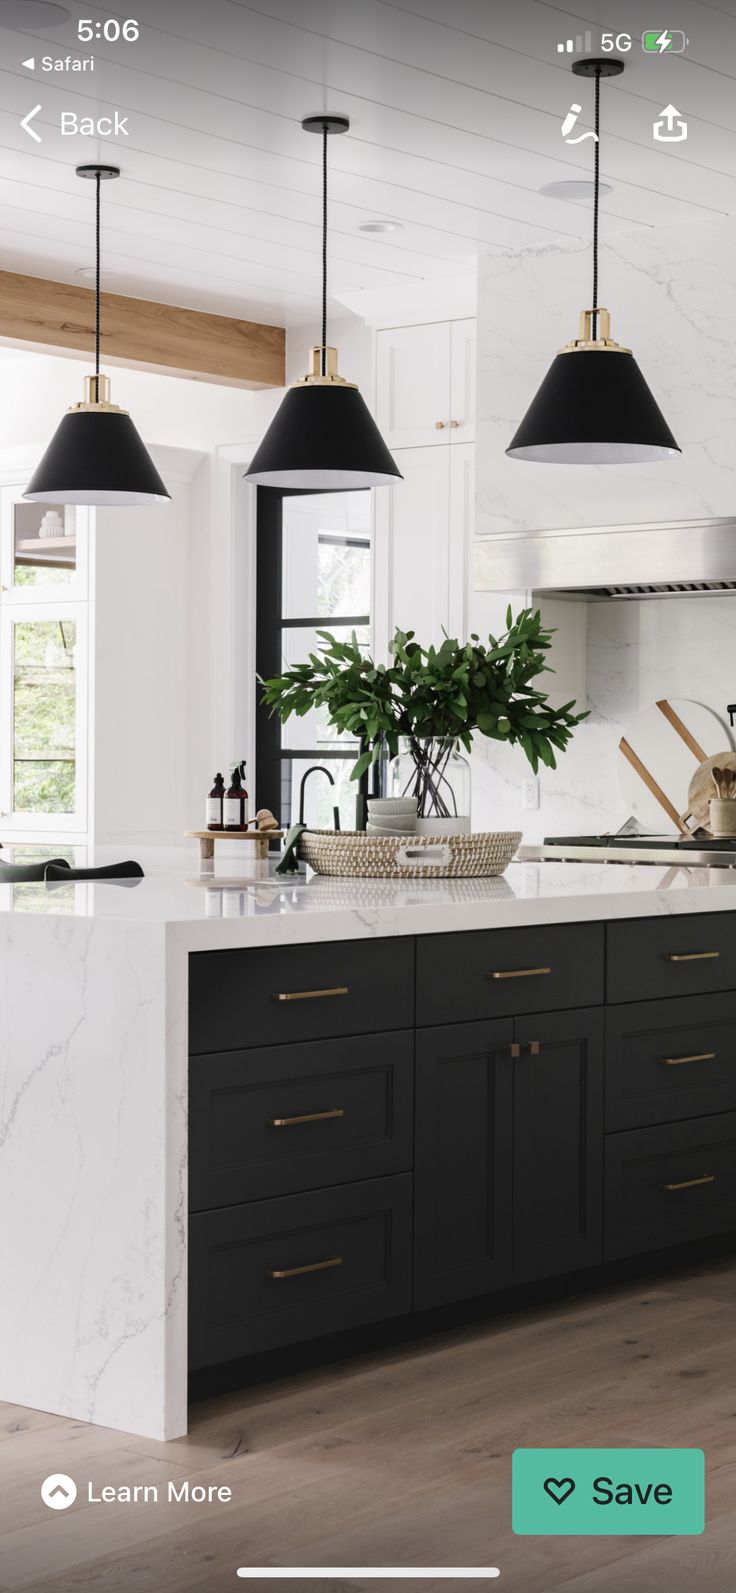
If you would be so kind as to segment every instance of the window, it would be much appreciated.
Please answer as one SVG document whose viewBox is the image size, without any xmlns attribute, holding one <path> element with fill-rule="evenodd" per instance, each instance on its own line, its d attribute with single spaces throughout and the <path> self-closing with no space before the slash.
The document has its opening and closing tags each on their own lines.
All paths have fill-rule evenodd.
<svg viewBox="0 0 736 1593">
<path fill-rule="evenodd" d="M 86 671 L 88 614 L 87 591 L 87 549 L 90 512 L 63 505 L 23 504 L 19 488 L 4 488 L 0 505 L 0 827 L 6 839 L 84 832 L 86 826 Z"/>
<path fill-rule="evenodd" d="M 257 671 L 266 679 L 303 660 L 320 648 L 319 628 L 341 636 L 355 631 L 360 643 L 371 646 L 373 551 L 370 492 L 300 493 L 258 488 Z M 334 806 L 339 806 L 341 827 L 354 828 L 357 787 L 349 774 L 359 752 L 358 742 L 339 735 L 323 713 L 314 712 L 300 719 L 293 717 L 284 726 L 260 707 L 257 716 L 256 749 L 259 805 L 270 806 L 286 827 L 299 816 L 301 778 L 311 763 L 327 767 L 335 783 L 333 788 L 324 776 L 314 775 L 307 784 L 305 818 L 314 827 L 332 828 Z"/>
</svg>

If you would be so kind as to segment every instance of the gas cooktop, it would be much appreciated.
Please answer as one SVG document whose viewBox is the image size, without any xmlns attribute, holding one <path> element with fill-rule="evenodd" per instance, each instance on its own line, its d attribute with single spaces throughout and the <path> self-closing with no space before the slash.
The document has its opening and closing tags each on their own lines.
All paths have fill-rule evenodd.
<svg viewBox="0 0 736 1593">
<path fill-rule="evenodd" d="M 522 845 L 517 856 L 523 861 L 557 860 L 562 861 L 628 862 L 660 864 L 677 863 L 685 867 L 736 867 L 736 840 L 702 836 L 605 834 L 596 836 L 547 837 L 542 843 Z"/>
</svg>

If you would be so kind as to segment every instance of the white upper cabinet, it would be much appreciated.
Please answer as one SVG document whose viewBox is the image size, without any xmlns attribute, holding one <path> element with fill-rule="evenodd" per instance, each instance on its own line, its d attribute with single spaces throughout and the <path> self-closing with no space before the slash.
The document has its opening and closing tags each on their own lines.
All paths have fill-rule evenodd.
<svg viewBox="0 0 736 1593">
<path fill-rule="evenodd" d="M 376 419 L 390 450 L 467 442 L 474 439 L 475 345 L 475 319 L 465 319 L 382 330 L 377 333 L 377 368 Z"/>
<path fill-rule="evenodd" d="M 473 447 L 404 450 L 399 459 L 404 479 L 392 487 L 379 487 L 375 493 L 376 591 L 374 637 L 378 659 L 386 659 L 388 641 L 396 627 L 414 630 L 421 643 L 440 645 L 445 634 L 465 639 L 468 554 L 472 517 L 473 487 Z"/>
<path fill-rule="evenodd" d="M 452 443 L 463 444 L 475 442 L 476 347 L 477 335 L 475 318 L 470 318 L 451 322 L 450 418 L 451 422 L 449 436 Z"/>
</svg>

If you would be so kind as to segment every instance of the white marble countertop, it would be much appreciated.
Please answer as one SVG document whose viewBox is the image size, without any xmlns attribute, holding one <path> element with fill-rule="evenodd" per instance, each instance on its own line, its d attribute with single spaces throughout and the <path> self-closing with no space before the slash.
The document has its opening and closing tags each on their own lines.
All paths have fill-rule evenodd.
<svg viewBox="0 0 736 1593">
<path fill-rule="evenodd" d="M 51 919 L 90 919 L 102 922 L 179 929 L 176 938 L 194 949 L 442 932 L 458 930 L 736 909 L 736 870 L 631 864 L 520 862 L 511 864 L 503 876 L 489 879 L 385 880 L 336 879 L 303 875 L 280 878 L 269 865 L 219 856 L 213 872 L 201 872 L 196 849 L 137 853 L 147 877 L 137 882 L 3 885 L 0 861 L 0 914 L 31 915 Z M 118 860 L 122 852 L 102 849 L 89 858 L 97 864 Z M 10 862 L 13 849 L 6 848 L 1 856 Z"/>
</svg>

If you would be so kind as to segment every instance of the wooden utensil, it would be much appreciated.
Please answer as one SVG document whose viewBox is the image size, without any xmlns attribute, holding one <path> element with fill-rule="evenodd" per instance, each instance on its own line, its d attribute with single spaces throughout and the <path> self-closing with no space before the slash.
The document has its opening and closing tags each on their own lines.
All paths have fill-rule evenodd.
<svg viewBox="0 0 736 1593">
<path fill-rule="evenodd" d="M 682 817 L 692 831 L 693 827 L 709 830 L 710 813 L 709 808 L 710 800 L 717 795 L 712 773 L 714 766 L 724 770 L 736 771 L 736 752 L 726 751 L 717 753 L 701 762 L 690 781 L 687 807 Z"/>
<path fill-rule="evenodd" d="M 732 743 L 728 729 L 711 709 L 686 699 L 672 698 L 660 700 L 639 714 L 626 729 L 620 742 L 619 783 L 629 811 L 649 831 L 655 833 L 672 829 L 683 834 L 690 833 L 681 812 L 682 794 L 687 788 L 697 766 L 714 756 L 716 763 L 718 750 Z"/>
</svg>

